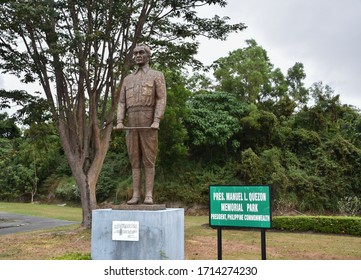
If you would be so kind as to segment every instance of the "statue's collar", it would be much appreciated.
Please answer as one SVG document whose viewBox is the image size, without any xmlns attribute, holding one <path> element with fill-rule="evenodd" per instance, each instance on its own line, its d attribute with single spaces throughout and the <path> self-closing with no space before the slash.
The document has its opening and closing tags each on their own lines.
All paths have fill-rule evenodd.
<svg viewBox="0 0 361 280">
<path fill-rule="evenodd" d="M 137 68 L 135 72 L 136 75 L 139 71 L 144 71 L 142 72 L 146 73 L 148 72 L 150 68 L 148 64 L 144 64 L 146 65 Z"/>
</svg>

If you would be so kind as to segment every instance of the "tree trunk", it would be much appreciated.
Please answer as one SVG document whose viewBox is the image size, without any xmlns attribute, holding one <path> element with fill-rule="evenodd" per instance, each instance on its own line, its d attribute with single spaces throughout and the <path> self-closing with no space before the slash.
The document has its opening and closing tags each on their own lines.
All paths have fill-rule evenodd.
<svg viewBox="0 0 361 280">
<path fill-rule="evenodd" d="M 112 128 L 111 124 L 104 128 L 103 133 L 97 133 L 97 135 L 92 137 L 98 137 L 99 144 L 92 147 L 83 148 L 72 146 L 75 145 L 71 141 L 71 137 L 66 129 L 66 124 L 60 121 L 58 127 L 59 133 L 63 148 L 74 178 L 78 187 L 79 187 L 82 207 L 82 221 L 81 225 L 87 228 L 91 228 L 92 220 L 92 210 L 97 209 L 96 192 L 96 184 L 100 174 L 101 170 L 109 145 Z M 88 155 L 90 154 L 94 155 L 91 157 Z M 91 152 L 88 151 L 92 148 Z"/>
<path fill-rule="evenodd" d="M 82 209 L 82 221 L 81 225 L 86 228 L 91 228 L 92 218 L 92 210 L 96 209 L 96 204 L 97 206 L 95 192 L 90 191 L 91 187 L 89 183 L 88 176 L 81 170 L 79 170 L 80 164 L 77 164 L 77 166 L 75 166 L 75 173 L 73 170 L 73 177 L 74 177 L 78 187 L 79 187 L 81 199 Z"/>
</svg>

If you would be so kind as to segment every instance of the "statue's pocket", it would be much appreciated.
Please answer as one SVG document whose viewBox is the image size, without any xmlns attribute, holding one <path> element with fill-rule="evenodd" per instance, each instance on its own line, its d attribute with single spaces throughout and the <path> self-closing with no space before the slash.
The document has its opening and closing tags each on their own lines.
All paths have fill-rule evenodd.
<svg viewBox="0 0 361 280">
<path fill-rule="evenodd" d="M 145 82 L 146 83 L 142 83 L 142 95 L 149 96 L 151 96 L 153 92 L 153 87 L 154 87 L 153 83 Z"/>
<path fill-rule="evenodd" d="M 135 89 L 134 85 L 132 85 L 126 88 L 126 96 L 127 98 L 131 98 L 134 97 L 135 93 Z"/>
</svg>

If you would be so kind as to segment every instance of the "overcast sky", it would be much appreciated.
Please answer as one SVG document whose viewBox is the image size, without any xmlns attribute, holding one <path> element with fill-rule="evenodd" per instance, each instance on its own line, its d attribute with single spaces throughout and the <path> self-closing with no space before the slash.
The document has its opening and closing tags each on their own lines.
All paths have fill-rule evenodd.
<svg viewBox="0 0 361 280">
<path fill-rule="evenodd" d="M 214 41 L 210 43 L 204 40 L 200 46 L 198 59 L 206 64 L 210 64 L 215 60 L 221 57 L 227 56 L 230 51 L 245 47 L 245 40 L 253 38 L 267 51 L 269 57 L 274 66 L 281 68 L 284 74 L 297 62 L 303 63 L 307 75 L 306 86 L 310 86 L 315 82 L 321 81 L 331 86 L 341 98 L 341 103 L 350 104 L 361 108 L 360 88 L 361 80 L 361 0 L 229 0 L 226 9 L 215 6 L 208 7 L 202 10 L 201 15 L 210 17 L 216 14 L 223 16 L 229 16 L 233 23 L 241 22 L 248 26 L 245 31 L 230 35 L 227 41 Z M 0 76 L 0 88 L 13 89 L 14 80 Z"/>
<path fill-rule="evenodd" d="M 249 27 L 240 33 L 232 34 L 226 42 L 211 41 L 213 42 L 202 41 L 198 57 L 204 64 L 209 64 L 220 57 L 227 56 L 230 51 L 246 46 L 245 39 L 255 39 L 267 52 L 272 64 L 276 67 L 281 68 L 284 74 L 297 62 L 303 63 L 307 77 L 305 86 L 310 86 L 315 82 L 321 81 L 331 86 L 344 104 L 350 104 L 361 108 L 361 53 L 361 0 L 228 0 L 227 8 L 212 7 L 202 11 L 202 15 L 213 14 L 230 17 L 232 23 L 241 22 Z"/>
</svg>

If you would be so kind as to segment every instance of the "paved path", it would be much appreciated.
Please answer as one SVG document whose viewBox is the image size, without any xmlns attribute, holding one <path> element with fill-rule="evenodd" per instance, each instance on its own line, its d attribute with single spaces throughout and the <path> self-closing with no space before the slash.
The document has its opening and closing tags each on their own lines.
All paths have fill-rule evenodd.
<svg viewBox="0 0 361 280">
<path fill-rule="evenodd" d="M 10 234 L 20 232 L 36 230 L 49 228 L 68 225 L 75 224 L 78 222 L 55 219 L 37 217 L 6 213 L 7 212 L 0 212 L 0 235 Z"/>
</svg>

